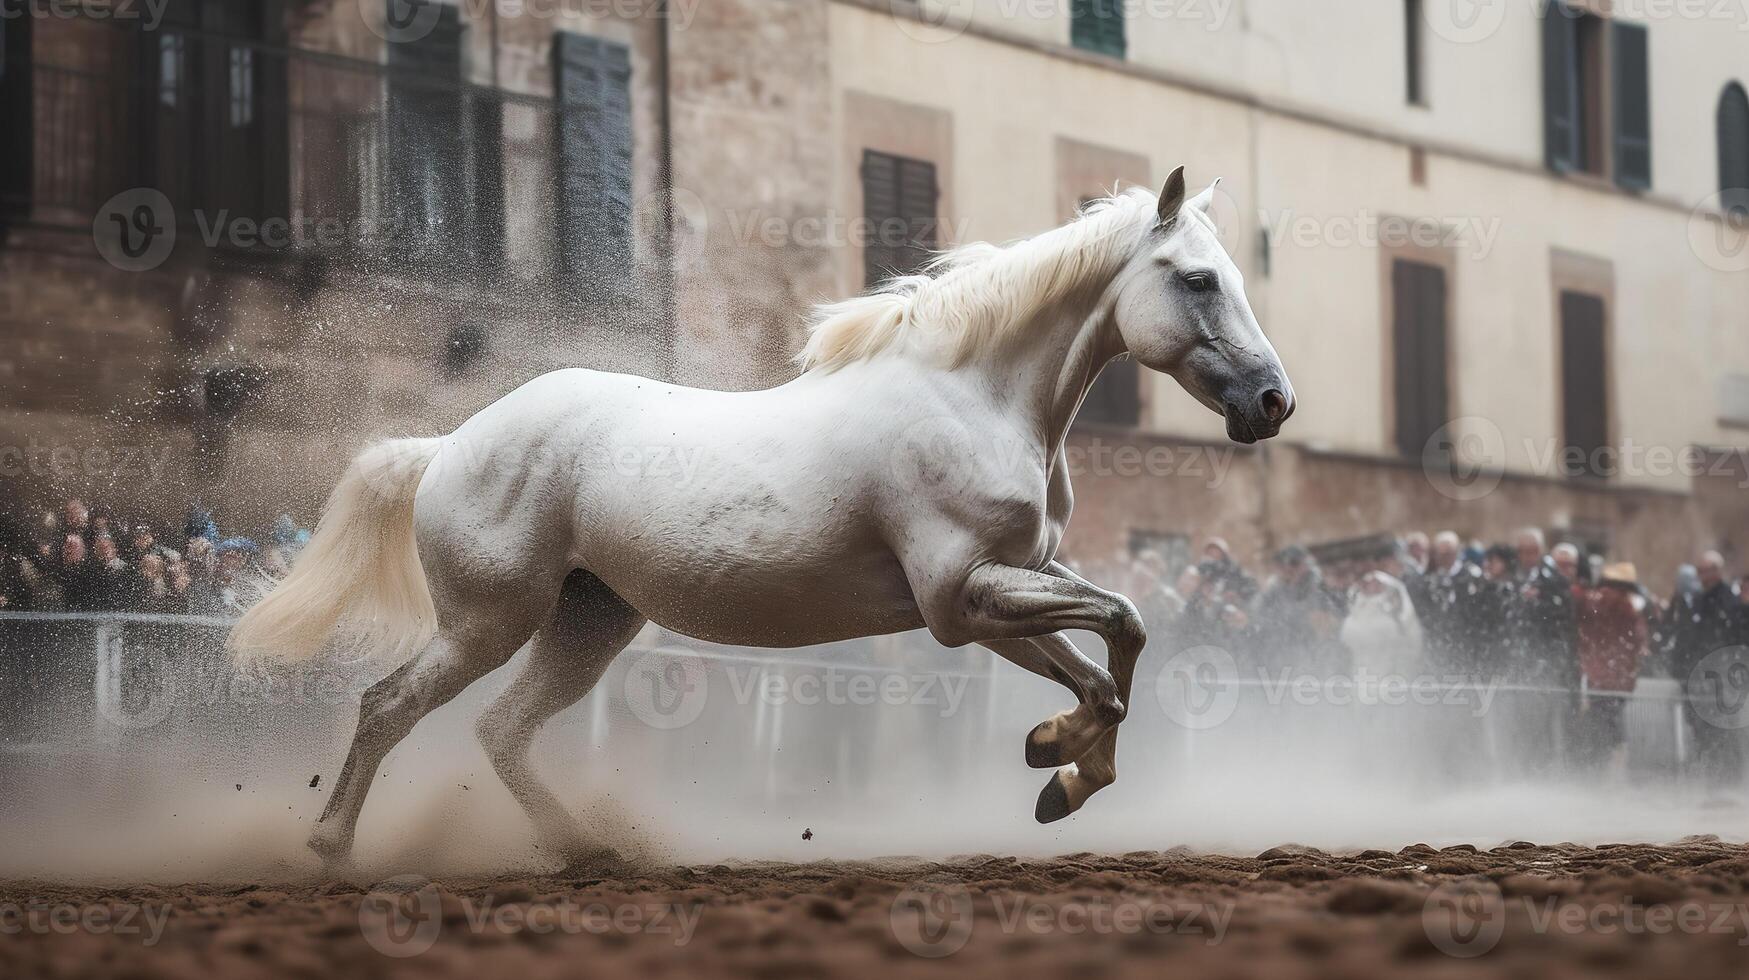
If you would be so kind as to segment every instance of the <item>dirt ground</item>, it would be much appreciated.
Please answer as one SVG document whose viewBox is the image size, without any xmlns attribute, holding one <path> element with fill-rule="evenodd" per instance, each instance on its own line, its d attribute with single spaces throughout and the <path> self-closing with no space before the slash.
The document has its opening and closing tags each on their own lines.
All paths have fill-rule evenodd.
<svg viewBox="0 0 1749 980">
<path fill-rule="evenodd" d="M 1741 977 L 1749 954 L 1749 848 L 1706 838 L 1664 846 L 1505 845 L 1489 850 L 1425 847 L 1335 855 L 1287 845 L 1247 858 L 1172 851 L 1030 859 L 1002 857 L 677 867 L 601 876 L 429 881 L 412 875 L 372 882 L 102 887 L 13 882 L 0 885 L 0 975 L 10 978 L 452 976 L 560 977 L 727 976 L 769 978 L 899 976 L 1013 977 L 1021 975 L 1089 977 L 1337 977 L 1487 975 L 1551 978 L 1583 975 Z"/>
</svg>

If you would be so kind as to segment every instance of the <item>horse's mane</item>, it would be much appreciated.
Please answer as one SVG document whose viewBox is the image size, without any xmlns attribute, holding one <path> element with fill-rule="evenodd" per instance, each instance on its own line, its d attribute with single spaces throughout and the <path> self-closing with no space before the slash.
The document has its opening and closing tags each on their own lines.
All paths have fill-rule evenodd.
<svg viewBox="0 0 1749 980">
<path fill-rule="evenodd" d="M 809 337 L 797 359 L 804 370 L 830 370 L 879 354 L 903 338 L 925 335 L 939 340 L 944 360 L 956 368 L 1028 322 L 1025 313 L 1058 301 L 1086 283 L 1114 275 L 1140 241 L 1146 223 L 1156 220 L 1157 197 L 1142 188 L 1134 188 L 1091 203 L 1069 223 L 1040 235 L 1001 246 L 978 242 L 940 252 L 920 274 L 894 278 L 872 293 L 816 307 L 809 321 Z"/>
</svg>

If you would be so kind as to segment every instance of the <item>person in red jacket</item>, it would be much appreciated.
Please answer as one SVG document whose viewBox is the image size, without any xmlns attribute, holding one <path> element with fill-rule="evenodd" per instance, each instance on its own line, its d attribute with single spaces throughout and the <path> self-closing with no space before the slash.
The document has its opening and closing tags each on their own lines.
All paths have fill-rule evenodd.
<svg viewBox="0 0 1749 980">
<path fill-rule="evenodd" d="M 1574 587 L 1578 661 L 1586 695 L 1582 711 L 1578 758 L 1592 766 L 1611 764 L 1624 745 L 1622 721 L 1626 695 L 1634 690 L 1642 660 L 1647 654 L 1649 633 L 1646 615 L 1647 602 L 1637 582 L 1637 571 L 1631 563 L 1622 562 L 1606 565 L 1596 586 L 1579 585 Z"/>
</svg>

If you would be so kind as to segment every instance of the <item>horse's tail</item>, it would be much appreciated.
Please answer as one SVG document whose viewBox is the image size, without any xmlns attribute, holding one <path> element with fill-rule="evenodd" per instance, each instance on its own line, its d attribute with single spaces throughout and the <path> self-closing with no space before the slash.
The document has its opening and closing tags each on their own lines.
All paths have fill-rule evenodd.
<svg viewBox="0 0 1749 980">
<path fill-rule="evenodd" d="M 245 613 L 229 635 L 228 647 L 241 659 L 265 656 L 289 660 L 310 659 L 318 653 L 343 620 L 369 654 L 406 656 L 424 646 L 436 633 L 436 612 L 416 546 L 412 506 L 423 475 L 440 448 L 440 438 L 388 440 L 369 447 L 353 461 L 330 496 L 317 529 L 287 575 Z"/>
</svg>

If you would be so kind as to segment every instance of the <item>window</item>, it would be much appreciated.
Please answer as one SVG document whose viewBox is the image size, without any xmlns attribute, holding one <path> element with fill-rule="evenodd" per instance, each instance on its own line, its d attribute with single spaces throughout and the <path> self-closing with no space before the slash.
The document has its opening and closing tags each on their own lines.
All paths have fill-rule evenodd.
<svg viewBox="0 0 1749 980">
<path fill-rule="evenodd" d="M 1717 128 L 1721 206 L 1735 218 L 1749 217 L 1749 95 L 1741 84 L 1732 81 L 1721 96 L 1717 112 Z"/>
<path fill-rule="evenodd" d="M 465 221 L 463 116 L 461 82 L 463 42 L 458 7 L 434 3 L 439 13 L 429 33 L 412 40 L 386 45 L 388 67 L 386 208 L 393 217 L 394 241 L 405 261 L 423 262 L 441 255 L 452 257 Z M 395 6 L 408 0 L 384 0 Z M 411 0 L 417 6 L 434 0 Z"/>
<path fill-rule="evenodd" d="M 1183 533 L 1134 528 L 1129 531 L 1128 548 L 1131 557 L 1138 557 L 1147 552 L 1154 552 L 1163 559 L 1169 574 L 1176 575 L 1194 563 L 1189 536 Z M 1171 581 L 1159 583 L 1169 587 L 1176 584 Z"/>
<path fill-rule="evenodd" d="M 1392 277 L 1395 434 L 1397 452 L 1407 458 L 1421 458 L 1437 431 L 1449 422 L 1447 390 L 1447 287 L 1445 270 L 1435 265 L 1399 259 L 1393 262 Z"/>
<path fill-rule="evenodd" d="M 1609 423 L 1605 341 L 1605 303 L 1598 295 L 1563 290 L 1560 297 L 1562 398 L 1564 445 L 1563 462 L 1570 475 L 1603 477 L 1607 463 L 1601 450 L 1609 445 Z"/>
<path fill-rule="evenodd" d="M 267 47 L 282 41 L 281 6 L 275 3 L 239 4 L 210 0 L 168 0 L 161 31 L 141 31 L 141 67 L 147 83 L 137 88 L 143 181 L 161 189 L 180 210 L 229 211 L 230 215 L 261 220 L 286 216 L 288 205 L 289 114 L 285 59 Z"/>
<path fill-rule="evenodd" d="M 1423 70 L 1425 23 L 1423 16 L 1423 0 L 1405 0 L 1405 21 L 1406 29 L 1405 44 L 1407 88 L 1406 97 L 1408 103 L 1417 106 L 1426 106 L 1428 102 L 1425 90 Z"/>
<path fill-rule="evenodd" d="M 1643 26 L 1607 20 L 1575 8 L 1566 0 L 1551 0 L 1543 16 L 1545 152 L 1548 168 L 1560 173 L 1579 172 L 1612 179 L 1623 188 L 1643 190 L 1651 185 L 1649 58 L 1647 32 Z"/>
<path fill-rule="evenodd" d="M 558 119 L 559 206 L 558 251 L 562 272 L 575 277 L 577 285 L 596 299 L 604 298 L 629 284 L 632 248 L 632 146 L 630 53 L 628 47 L 590 36 L 561 32 L 554 35 L 553 58 Z"/>
<path fill-rule="evenodd" d="M 937 237 L 939 191 L 934 163 L 865 149 L 861 171 L 865 217 L 869 230 L 864 246 L 865 285 L 873 286 L 895 277 L 910 274 L 920 270 L 938 244 Z"/>
<path fill-rule="evenodd" d="M 1126 52 L 1124 0 L 1071 0 L 1071 42 L 1074 47 L 1122 59 Z"/>
<path fill-rule="evenodd" d="M 0 231 L 4 231 L 8 217 L 28 215 L 33 179 L 33 109 L 31 61 L 30 57 L 31 17 L 0 17 L 0 131 L 8 135 L 0 147 Z"/>
<path fill-rule="evenodd" d="M 1075 421 L 1079 424 L 1084 423 L 1130 427 L 1139 426 L 1141 414 L 1140 389 L 1140 374 L 1137 362 L 1131 357 L 1125 356 L 1107 364 L 1089 390 Z"/>
</svg>

